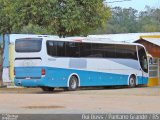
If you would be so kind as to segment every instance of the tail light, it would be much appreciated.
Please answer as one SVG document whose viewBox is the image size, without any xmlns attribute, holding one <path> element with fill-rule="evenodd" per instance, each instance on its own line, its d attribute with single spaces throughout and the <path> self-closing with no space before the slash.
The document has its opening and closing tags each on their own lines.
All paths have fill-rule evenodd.
<svg viewBox="0 0 160 120">
<path fill-rule="evenodd" d="M 43 68 L 42 67 L 41 74 L 42 75 L 44 76 L 45 74 L 45 69 Z"/>
</svg>

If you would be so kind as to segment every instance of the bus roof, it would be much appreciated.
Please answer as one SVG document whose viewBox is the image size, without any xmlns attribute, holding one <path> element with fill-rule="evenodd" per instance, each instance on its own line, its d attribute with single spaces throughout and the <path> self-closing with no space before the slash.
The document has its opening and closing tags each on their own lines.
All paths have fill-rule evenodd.
<svg viewBox="0 0 160 120">
<path fill-rule="evenodd" d="M 96 38 L 84 37 L 80 38 L 76 38 L 72 37 L 74 38 L 70 37 L 72 38 L 44 38 L 45 40 L 56 41 L 62 41 L 75 42 L 90 43 L 95 43 L 110 44 L 120 44 L 131 45 L 135 45 L 144 46 L 138 43 L 131 43 L 127 42 L 113 41 L 105 39 Z"/>
<path fill-rule="evenodd" d="M 106 38 L 98 38 L 88 37 L 90 36 L 86 37 L 77 37 L 79 36 L 73 37 L 59 38 L 58 36 L 54 35 L 43 35 L 27 34 L 10 34 L 10 42 L 13 43 L 14 43 L 16 39 L 32 38 L 43 38 L 43 40 L 59 41 L 67 41 L 78 42 L 91 43 L 95 43 L 110 44 L 120 44 L 131 45 L 135 45 L 144 46 L 138 43 L 132 43 L 124 41 L 118 41 L 117 39 L 117 41 Z"/>
<path fill-rule="evenodd" d="M 51 39 L 56 38 L 60 38 L 58 36 L 54 35 L 43 35 L 29 34 L 11 34 L 9 35 L 10 39 L 10 43 L 14 43 L 16 39 L 29 38 L 53 38 Z"/>
</svg>

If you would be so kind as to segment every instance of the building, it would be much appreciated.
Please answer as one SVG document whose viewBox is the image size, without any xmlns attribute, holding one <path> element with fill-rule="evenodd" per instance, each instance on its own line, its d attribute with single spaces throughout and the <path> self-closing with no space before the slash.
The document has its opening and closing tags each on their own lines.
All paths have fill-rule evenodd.
<svg viewBox="0 0 160 120">
<path fill-rule="evenodd" d="M 147 51 L 153 58 L 152 62 L 150 62 L 149 69 L 149 79 L 148 86 L 153 86 L 160 85 L 160 34 L 158 35 L 146 35 L 140 36 L 140 39 L 134 42 L 138 43 L 143 44 L 145 47 Z"/>
</svg>

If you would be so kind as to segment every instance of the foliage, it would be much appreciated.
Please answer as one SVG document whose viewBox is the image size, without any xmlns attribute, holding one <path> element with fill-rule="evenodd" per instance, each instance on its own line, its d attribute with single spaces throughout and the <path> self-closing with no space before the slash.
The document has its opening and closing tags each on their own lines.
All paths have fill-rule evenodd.
<svg viewBox="0 0 160 120">
<path fill-rule="evenodd" d="M 48 31 L 46 31 L 48 30 L 40 26 L 31 24 L 29 22 L 29 25 L 25 26 L 24 25 L 22 29 L 21 29 L 20 33 L 27 34 L 52 34 Z"/>
<path fill-rule="evenodd" d="M 119 7 L 118 7 L 114 8 L 114 9 L 112 13 L 113 14 L 112 17 L 111 21 L 109 21 L 110 32 L 108 28 L 108 31 L 111 33 L 117 33 L 121 32 L 124 33 L 129 32 L 133 33 L 131 32 L 136 32 L 136 23 L 137 25 L 136 17 L 137 11 L 132 8 L 127 9 L 123 9 Z M 112 25 L 114 26 L 111 26 Z"/>
<path fill-rule="evenodd" d="M 23 33 L 46 34 L 58 34 L 59 36 L 63 36 L 82 35 L 106 33 L 122 33 L 145 32 L 160 32 L 160 9 L 158 9 L 147 7 L 145 11 L 138 12 L 138 11 L 132 8 L 127 8 L 129 9 L 117 7 L 113 8 L 110 16 L 110 11 L 108 7 L 103 4 L 103 0 L 37 0 L 0 0 L 0 33 Z"/>
<path fill-rule="evenodd" d="M 116 7 L 112 9 L 112 15 L 111 19 L 107 21 L 107 25 L 105 31 L 97 32 L 100 33 L 111 33 L 109 34 L 118 33 L 127 33 L 144 32 L 160 32 L 160 9 L 156 9 L 148 7 L 147 6 L 145 11 L 138 12 L 137 10 L 136 10 L 132 8 L 127 8 L 129 9 L 124 8 Z"/>
<path fill-rule="evenodd" d="M 8 11 L 6 7 L 7 5 L 7 1 L 4 0 L 0 0 L 0 33 L 3 34 L 8 33 L 6 32 L 11 32 L 11 27 L 12 29 L 10 19 Z"/>
<path fill-rule="evenodd" d="M 110 12 L 108 7 L 103 5 L 103 0 L 49 0 L 0 0 L 0 9 L 2 12 L 0 13 L 0 17 L 5 19 L 1 21 L 0 25 L 2 25 L 0 32 L 6 32 L 19 33 L 26 32 L 31 28 L 35 27 L 36 30 L 34 31 L 32 30 L 28 33 L 43 33 L 43 29 L 45 34 L 46 33 L 57 34 L 61 36 L 80 35 L 86 35 L 93 31 L 99 27 L 103 27 L 106 23 L 106 19 L 110 16 Z M 44 28 L 40 31 L 39 32 L 40 29 L 39 28 Z M 36 31 L 38 28 L 39 30 L 37 31 Z"/>
<path fill-rule="evenodd" d="M 140 31 L 149 32 L 156 32 L 160 31 L 160 9 L 156 8 L 158 9 L 151 9 L 150 7 L 146 7 L 147 10 L 145 11 L 140 12 L 139 19 L 139 29 Z"/>
</svg>

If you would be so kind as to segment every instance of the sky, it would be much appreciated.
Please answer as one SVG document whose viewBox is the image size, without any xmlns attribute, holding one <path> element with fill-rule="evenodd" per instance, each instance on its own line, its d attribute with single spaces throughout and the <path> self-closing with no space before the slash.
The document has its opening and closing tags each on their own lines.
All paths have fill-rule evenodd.
<svg viewBox="0 0 160 120">
<path fill-rule="evenodd" d="M 132 0 L 128 1 L 118 0 L 105 0 L 108 2 L 107 5 L 111 7 L 119 6 L 123 8 L 127 8 L 131 7 L 139 11 L 144 11 L 145 9 L 145 7 L 146 5 L 151 7 L 152 8 L 160 8 L 160 0 Z M 124 1 L 122 2 L 115 2 L 116 1 Z M 110 2 L 114 2 L 115 3 L 109 3 Z"/>
</svg>

